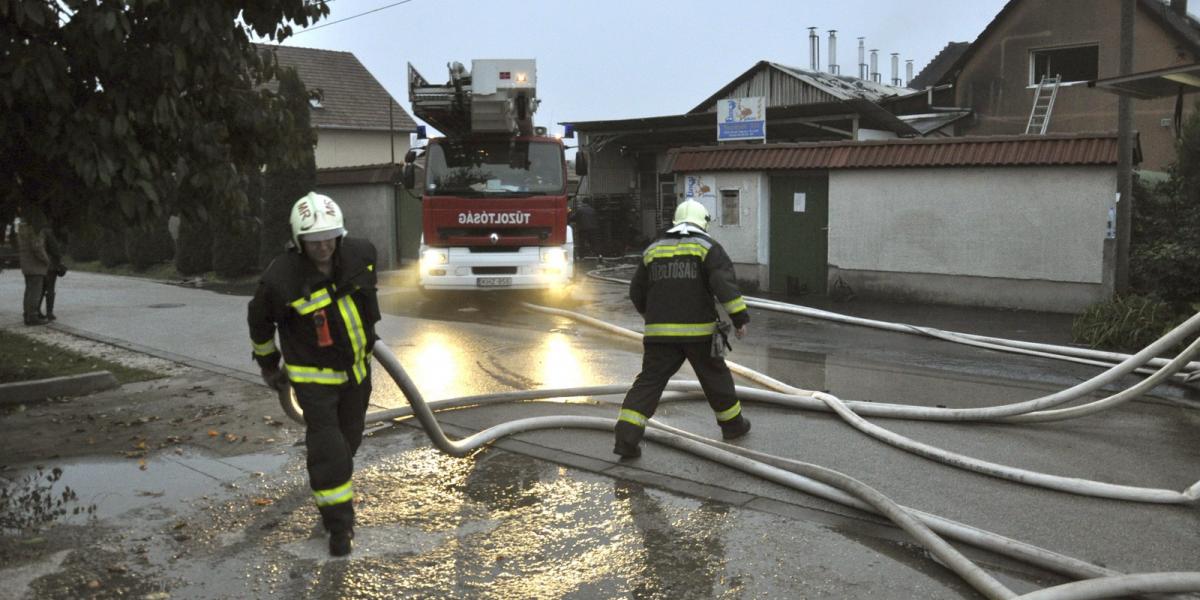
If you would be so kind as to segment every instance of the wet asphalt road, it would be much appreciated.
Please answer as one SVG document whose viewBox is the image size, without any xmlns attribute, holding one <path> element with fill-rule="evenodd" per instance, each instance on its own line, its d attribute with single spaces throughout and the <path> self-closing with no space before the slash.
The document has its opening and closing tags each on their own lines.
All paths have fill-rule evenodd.
<svg viewBox="0 0 1200 600">
<path fill-rule="evenodd" d="M 600 432 L 554 431 L 520 435 L 465 460 L 439 456 L 410 421 L 374 433 L 359 459 L 360 539 L 352 560 L 328 560 L 305 489 L 302 454 L 294 447 L 236 460 L 203 457 L 166 458 L 148 471 L 173 482 L 199 471 L 233 486 L 207 493 L 154 478 L 131 490 L 127 463 L 64 465 L 65 478 L 100 510 L 97 522 L 62 525 L 89 528 L 100 549 L 141 543 L 140 562 L 128 573 L 130 598 L 168 590 L 172 598 L 279 597 L 404 597 L 971 598 L 976 594 L 895 531 L 856 512 L 657 446 L 635 463 L 612 462 L 611 440 Z M 1125 571 L 1200 570 L 1200 520 L 1194 507 L 1139 505 L 1032 489 L 937 465 L 870 440 L 831 417 L 750 404 L 746 409 L 756 427 L 744 445 L 842 470 L 913 506 Z M 951 406 L 981 406 L 1028 399 L 1078 382 L 1097 373 L 1097 368 L 960 347 L 926 339 L 755 311 L 750 334 L 730 358 L 796 386 L 829 391 L 845 399 Z M 561 318 L 521 311 L 515 298 L 491 296 L 427 300 L 404 285 L 403 273 L 380 296 L 389 316 L 379 329 L 428 399 L 520 389 L 629 382 L 640 365 L 640 347 Z M 1080 422 L 1024 428 L 889 421 L 880 424 L 923 441 L 1022 468 L 1178 490 L 1195 481 L 1200 456 L 1195 390 L 1168 389 L 1153 398 Z M 840 312 L 892 312 L 905 322 L 1048 342 L 1065 343 L 1070 320 L 1058 315 L 999 315 L 986 311 L 875 306 L 853 302 Z M 568 404 L 542 403 L 480 408 L 439 414 L 451 434 L 460 436 L 515 417 L 562 413 L 612 416 L 616 408 L 576 398 Z M 641 326 L 621 286 L 584 281 L 562 306 L 637 330 Z M 235 334 L 218 328 L 181 347 L 142 331 L 135 342 L 224 368 L 245 370 L 224 339 Z M 1017 592 L 1063 581 L 1039 571 L 975 552 L 971 553 Z M 716 432 L 703 402 L 670 402 L 657 415 L 670 424 L 710 435 Z M 244 305 L 245 298 L 196 296 L 163 285 L 157 292 L 190 304 L 198 322 L 212 306 Z M 98 280 L 97 309 L 79 325 L 108 333 L 104 306 L 120 306 L 119 291 Z M 54 568 L 47 573 L 5 572 L 55 597 Z M 393 385 L 377 375 L 374 405 L 388 407 L 403 403 Z M 166 535 L 182 518 L 191 524 L 186 545 Z M 272 498 L 272 504 L 247 510 L 247 498 Z"/>
</svg>

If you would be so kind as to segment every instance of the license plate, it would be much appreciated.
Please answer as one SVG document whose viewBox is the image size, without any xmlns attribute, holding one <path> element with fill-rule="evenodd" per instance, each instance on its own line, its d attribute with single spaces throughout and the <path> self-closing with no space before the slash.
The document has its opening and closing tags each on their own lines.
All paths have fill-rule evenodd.
<svg viewBox="0 0 1200 600">
<path fill-rule="evenodd" d="M 507 287 L 512 285 L 512 277 L 481 277 L 477 279 L 477 287 Z"/>
</svg>

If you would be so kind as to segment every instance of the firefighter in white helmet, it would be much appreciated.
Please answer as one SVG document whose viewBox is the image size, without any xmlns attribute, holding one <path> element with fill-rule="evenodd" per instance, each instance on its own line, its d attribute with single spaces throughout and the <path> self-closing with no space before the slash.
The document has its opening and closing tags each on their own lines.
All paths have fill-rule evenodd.
<svg viewBox="0 0 1200 600">
<path fill-rule="evenodd" d="M 257 291 L 247 310 L 254 359 L 258 362 L 264 380 L 274 388 L 289 382 L 305 415 L 307 463 L 310 485 L 324 526 L 329 533 L 330 554 L 341 557 L 351 551 L 354 520 L 352 473 L 354 457 L 363 437 L 365 415 L 371 391 L 370 355 L 376 339 L 374 327 L 380 316 L 376 292 L 376 248 L 367 240 L 347 237 L 342 212 L 330 197 L 310 192 L 294 204 L 290 217 L 292 240 L 288 250 L 273 260 L 263 274 Z M 286 365 L 286 377 L 279 366 L 281 356 Z M 279 346 L 274 342 L 278 331 Z"/>
<path fill-rule="evenodd" d="M 687 359 L 697 375 L 724 439 L 738 438 L 750 431 L 750 423 L 742 414 L 731 373 L 723 358 L 728 347 L 726 332 L 729 326 L 722 322 L 715 307 L 714 296 L 729 316 L 738 339 L 743 337 L 750 319 L 745 302 L 737 286 L 732 262 L 722 246 L 707 234 L 709 214 L 702 204 L 690 198 L 677 207 L 672 228 L 646 248 L 630 285 L 630 298 L 645 320 L 642 369 L 624 399 L 616 427 L 614 453 L 628 459 L 640 456 L 639 446 L 648 420 L 653 416 L 667 382 Z"/>
</svg>

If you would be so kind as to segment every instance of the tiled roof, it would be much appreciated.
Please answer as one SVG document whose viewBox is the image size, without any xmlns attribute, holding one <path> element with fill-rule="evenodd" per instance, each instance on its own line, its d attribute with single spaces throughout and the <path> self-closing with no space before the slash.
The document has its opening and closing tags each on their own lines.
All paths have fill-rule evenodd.
<svg viewBox="0 0 1200 600">
<path fill-rule="evenodd" d="M 990 136 L 885 140 L 861 142 L 833 142 L 685 148 L 671 151 L 668 158 L 669 171 L 676 172 L 757 171 L 817 169 L 947 167 L 1046 166 L 1083 165 L 1117 165 L 1117 136 L 1113 133 L 1097 134 L 1055 134 L 1031 136 Z M 1140 160 L 1139 152 L 1135 149 L 1135 161 Z"/>
<path fill-rule="evenodd" d="M 884 98 L 908 94 L 913 90 L 883 84 L 844 75 L 837 75 L 761 60 L 689 111 L 688 114 L 700 113 L 710 111 L 714 102 L 725 97 L 741 83 L 755 76 L 756 73 L 764 69 L 771 69 L 786 76 L 791 77 L 841 100 L 865 99 L 875 103 Z"/>
<path fill-rule="evenodd" d="M 274 49 L 280 65 L 294 67 L 308 90 L 321 90 L 323 96 L 321 108 L 310 109 L 312 124 L 317 128 L 409 132 L 415 131 L 416 125 L 411 117 L 392 97 L 352 53 L 348 52 L 258 44 L 260 48 Z M 389 124 L 389 102 L 393 113 Z"/>
</svg>

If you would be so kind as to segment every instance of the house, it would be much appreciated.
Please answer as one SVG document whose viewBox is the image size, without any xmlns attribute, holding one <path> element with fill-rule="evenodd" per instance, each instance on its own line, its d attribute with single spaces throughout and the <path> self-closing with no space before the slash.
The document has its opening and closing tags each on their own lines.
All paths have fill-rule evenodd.
<svg viewBox="0 0 1200 600">
<path fill-rule="evenodd" d="M 972 115 L 954 124 L 955 135 L 1013 135 L 1025 133 L 1038 83 L 1044 75 L 1062 75 L 1049 122 L 1048 133 L 1070 133 L 1117 130 L 1117 96 L 1088 86 L 1088 82 L 1120 75 L 1120 45 L 1121 0 L 1010 0 L 977 37 L 947 68 L 935 58 L 917 84 L 932 82 L 936 71 L 934 103 L 970 109 Z M 1193 64 L 1200 60 L 1200 25 L 1186 13 L 1187 0 L 1134 0 L 1133 73 Z M 1175 159 L 1174 143 L 1178 132 L 1177 101 L 1180 118 L 1192 113 L 1193 107 L 1179 97 L 1133 101 L 1133 119 L 1144 156 L 1143 168 L 1162 171 Z"/>
<path fill-rule="evenodd" d="M 310 102 L 311 122 L 317 134 L 315 153 L 317 168 L 317 191 L 337 199 L 344 211 L 347 231 L 371 240 L 379 250 L 379 269 L 396 269 L 403 259 L 415 258 L 419 237 L 420 210 L 418 202 L 410 197 L 398 183 L 399 164 L 409 149 L 409 134 L 417 131 L 415 122 L 353 54 L 348 52 L 281 46 L 258 46 L 274 50 L 280 65 L 294 68 L 308 90 L 317 92 L 319 98 Z"/>
<path fill-rule="evenodd" d="M 282 46 L 261 46 L 274 50 L 281 66 L 295 68 L 308 90 L 317 92 L 320 98 L 311 102 L 311 122 L 318 135 L 316 158 L 318 169 L 399 163 L 409 148 L 409 134 L 416 131 L 416 125 L 412 118 L 391 96 L 353 54 L 349 52 Z"/>
<path fill-rule="evenodd" d="M 1117 153 L 1116 133 L 1054 133 L 1043 135 L 951 136 L 972 111 L 938 104 L 935 94 L 762 61 L 683 115 L 571 123 L 590 166 L 578 196 L 617 205 L 611 236 L 629 230 L 632 248 L 666 226 L 676 203 L 687 195 L 707 205 L 714 219 L 709 232 L 726 247 L 740 279 L 756 282 L 760 289 L 786 295 L 821 294 L 834 285 L 847 286 L 864 297 L 1075 313 L 1112 295 L 1115 277 Z M 717 108 L 736 98 L 765 96 L 765 143 L 716 143 Z M 958 64 L 969 49 L 951 45 L 942 64 Z"/>
<path fill-rule="evenodd" d="M 1114 192 L 1116 184 L 1117 144 L 1116 134 L 1050 134 L 1030 136 L 978 136 L 677 148 L 670 153 L 666 168 L 677 176 L 679 185 L 708 196 L 715 208 L 709 231 L 727 250 L 741 279 L 756 280 L 761 288 L 780 294 L 824 293 L 831 284 L 847 285 L 861 297 L 1075 313 L 1112 295 L 1115 270 Z"/>
</svg>

